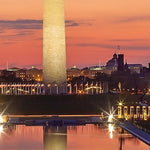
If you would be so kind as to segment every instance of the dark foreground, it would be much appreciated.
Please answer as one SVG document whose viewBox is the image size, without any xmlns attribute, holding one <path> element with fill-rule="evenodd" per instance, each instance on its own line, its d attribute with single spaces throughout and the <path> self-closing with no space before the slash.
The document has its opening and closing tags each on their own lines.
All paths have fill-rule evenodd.
<svg viewBox="0 0 150 150">
<path fill-rule="evenodd" d="M 94 96 L 90 95 L 86 96 L 80 95 L 51 95 L 53 96 L 47 95 L 35 95 L 31 96 L 0 96 L 1 106 L 2 111 L 4 108 L 8 106 L 5 113 L 8 114 L 98 114 L 102 112 L 101 108 L 108 110 L 108 106 L 109 106 L 113 105 L 114 101 L 111 100 L 106 98 L 103 94 L 103 96 Z"/>
<path fill-rule="evenodd" d="M 112 106 L 117 107 L 117 102 L 121 100 L 124 100 L 125 104 L 128 105 L 132 105 L 140 101 L 139 96 L 126 95 L 110 94 L 103 94 L 99 95 L 31 95 L 24 95 L 16 96 L 10 95 L 0 96 L 0 112 L 1 112 L 6 108 L 5 114 L 22 114 L 26 115 L 30 114 L 34 115 L 35 114 L 39 115 L 42 114 L 81 114 L 79 115 L 86 114 L 99 114 L 104 110 L 105 110 L 109 112 Z"/>
</svg>

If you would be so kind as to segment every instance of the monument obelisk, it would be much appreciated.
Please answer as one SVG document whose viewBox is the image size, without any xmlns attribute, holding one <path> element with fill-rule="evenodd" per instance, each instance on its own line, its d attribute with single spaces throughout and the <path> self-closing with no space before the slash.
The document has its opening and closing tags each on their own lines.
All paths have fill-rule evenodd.
<svg viewBox="0 0 150 150">
<path fill-rule="evenodd" d="M 43 27 L 43 80 L 46 87 L 47 85 L 51 86 L 51 90 L 52 94 L 57 94 L 66 93 L 66 53 L 65 34 L 65 28 L 64 9 L 64 0 L 44 0 L 44 8 Z"/>
</svg>

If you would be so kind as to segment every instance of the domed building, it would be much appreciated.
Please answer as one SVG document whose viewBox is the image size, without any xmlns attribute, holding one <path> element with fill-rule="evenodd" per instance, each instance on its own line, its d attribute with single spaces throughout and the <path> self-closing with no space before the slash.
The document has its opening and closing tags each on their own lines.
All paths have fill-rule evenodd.
<svg viewBox="0 0 150 150">
<path fill-rule="evenodd" d="M 111 71 L 116 71 L 118 67 L 117 56 L 116 52 L 113 56 L 113 58 L 109 60 L 106 64 L 106 69 L 113 70 Z"/>
</svg>

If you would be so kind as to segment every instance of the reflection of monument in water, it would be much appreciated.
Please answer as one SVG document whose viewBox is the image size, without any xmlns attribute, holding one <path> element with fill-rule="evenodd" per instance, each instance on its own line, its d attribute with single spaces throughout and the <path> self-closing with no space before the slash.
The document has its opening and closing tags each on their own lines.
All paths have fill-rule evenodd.
<svg viewBox="0 0 150 150">
<path fill-rule="evenodd" d="M 44 150 L 67 150 L 67 127 L 65 126 L 46 126 L 44 127 L 43 128 L 44 136 L 43 140 L 44 138 L 43 144 L 44 142 Z"/>
<path fill-rule="evenodd" d="M 64 9 L 64 0 L 44 0 L 44 9 L 43 28 L 43 80 L 46 87 L 51 85 L 51 93 L 54 94 L 66 93 L 66 57 L 65 38 L 65 28 Z M 49 92 L 47 87 L 47 93 Z"/>
</svg>

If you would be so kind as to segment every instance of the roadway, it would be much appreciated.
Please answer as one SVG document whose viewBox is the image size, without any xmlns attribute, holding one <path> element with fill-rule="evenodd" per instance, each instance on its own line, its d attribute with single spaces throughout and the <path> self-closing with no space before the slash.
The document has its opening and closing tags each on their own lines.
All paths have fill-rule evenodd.
<svg viewBox="0 0 150 150">
<path fill-rule="evenodd" d="M 141 130 L 134 126 L 130 123 L 125 121 L 126 122 L 119 122 L 119 124 L 118 125 L 122 128 L 129 132 L 131 134 L 135 136 L 141 140 L 145 143 L 150 146 L 150 134 L 147 133 Z"/>
</svg>

